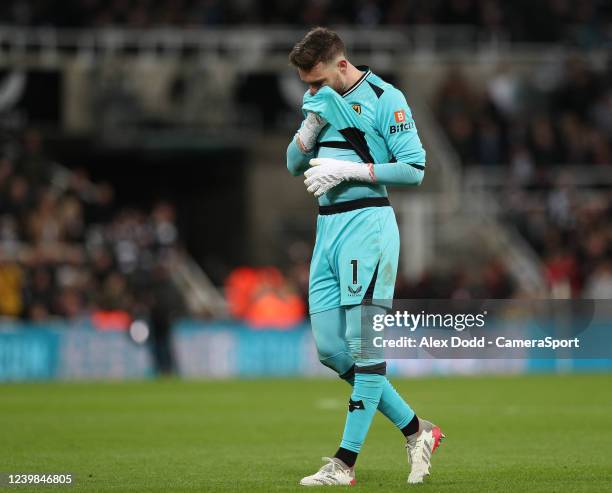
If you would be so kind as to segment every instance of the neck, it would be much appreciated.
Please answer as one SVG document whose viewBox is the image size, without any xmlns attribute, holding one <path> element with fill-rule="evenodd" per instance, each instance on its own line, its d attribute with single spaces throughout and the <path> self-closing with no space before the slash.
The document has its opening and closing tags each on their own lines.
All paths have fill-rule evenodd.
<svg viewBox="0 0 612 493">
<path fill-rule="evenodd" d="M 347 73 L 346 84 L 345 91 L 351 87 L 360 79 L 364 72 L 363 72 L 353 65 L 348 62 Z"/>
</svg>

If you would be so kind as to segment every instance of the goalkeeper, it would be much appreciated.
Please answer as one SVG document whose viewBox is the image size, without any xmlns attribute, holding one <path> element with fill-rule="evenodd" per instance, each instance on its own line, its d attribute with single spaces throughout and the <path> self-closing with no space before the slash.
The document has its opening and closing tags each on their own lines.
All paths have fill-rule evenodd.
<svg viewBox="0 0 612 493">
<path fill-rule="evenodd" d="M 301 485 L 346 485 L 355 483 L 354 466 L 376 410 L 380 411 L 405 435 L 410 469 L 408 483 L 421 483 L 430 470 L 430 457 L 443 437 L 440 428 L 423 419 L 419 419 L 386 378 L 386 364 L 382 356 L 362 349 L 361 305 L 377 300 L 392 301 L 399 256 L 399 233 L 393 210 L 387 196 L 386 185 L 417 186 L 422 182 L 425 168 L 425 155 L 410 110 L 402 93 L 363 66 L 355 67 L 346 59 L 344 43 L 335 32 L 325 28 L 314 28 L 290 52 L 290 61 L 309 88 L 304 97 L 302 109 L 305 119 L 287 149 L 287 167 L 294 177 L 304 173 L 307 190 L 319 199 L 317 234 L 310 270 L 309 301 L 312 327 L 320 361 L 335 371 L 353 387 L 341 443 L 337 452 L 318 472 L 301 480 Z"/>
</svg>

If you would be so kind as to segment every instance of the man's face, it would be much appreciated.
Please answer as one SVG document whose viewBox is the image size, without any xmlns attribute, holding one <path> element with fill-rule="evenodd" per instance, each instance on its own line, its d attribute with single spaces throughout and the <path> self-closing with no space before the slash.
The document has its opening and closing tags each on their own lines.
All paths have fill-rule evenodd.
<svg viewBox="0 0 612 493">
<path fill-rule="evenodd" d="M 319 89 L 324 86 L 329 86 L 337 92 L 341 94 L 346 90 L 346 75 L 347 63 L 346 59 L 342 58 L 325 63 L 319 62 L 313 68 L 308 71 L 303 70 L 298 68 L 298 72 L 301 80 L 309 85 L 309 90 L 312 95 L 316 94 Z"/>
</svg>

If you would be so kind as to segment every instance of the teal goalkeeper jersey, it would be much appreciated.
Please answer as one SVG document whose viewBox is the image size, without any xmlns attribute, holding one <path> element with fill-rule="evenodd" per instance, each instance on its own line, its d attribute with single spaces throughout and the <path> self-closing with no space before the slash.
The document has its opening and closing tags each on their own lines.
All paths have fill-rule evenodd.
<svg viewBox="0 0 612 493">
<path fill-rule="evenodd" d="M 315 95 L 305 94 L 302 109 L 303 113 L 315 112 L 329 122 L 319 135 L 315 150 L 308 154 L 301 153 L 294 138 L 288 147 L 287 156 L 287 167 L 292 174 L 299 175 L 307 169 L 309 160 L 315 157 L 325 157 L 363 163 L 372 163 L 376 181 L 372 184 L 357 182 L 343 182 L 319 198 L 319 205 L 328 205 L 362 198 L 387 196 L 386 185 L 410 186 L 420 184 L 423 177 L 426 158 L 410 109 L 402 92 L 376 75 L 367 67 L 357 67 L 365 73 L 351 88 L 341 95 L 329 87 L 322 87 Z"/>
</svg>

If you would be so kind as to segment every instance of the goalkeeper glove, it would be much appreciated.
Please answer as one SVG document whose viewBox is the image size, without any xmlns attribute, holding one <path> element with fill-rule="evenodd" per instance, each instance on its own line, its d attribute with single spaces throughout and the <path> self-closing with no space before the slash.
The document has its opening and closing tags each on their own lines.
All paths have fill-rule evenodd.
<svg viewBox="0 0 612 493">
<path fill-rule="evenodd" d="M 303 153 L 308 153 L 312 151 L 316 144 L 318 136 L 322 129 L 327 125 L 327 121 L 315 113 L 309 112 L 303 124 L 297 132 L 297 138 L 298 146 Z"/>
<path fill-rule="evenodd" d="M 307 188 L 308 192 L 312 193 L 318 198 L 343 181 L 356 181 L 370 183 L 375 183 L 376 179 L 373 168 L 373 164 L 364 164 L 329 158 L 315 158 L 308 161 L 312 167 L 305 172 L 306 179 L 304 182 Z"/>
</svg>

